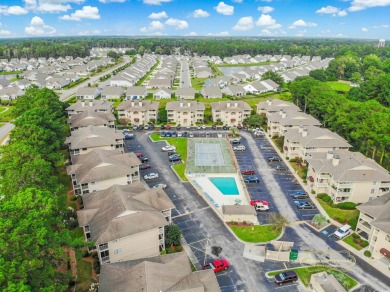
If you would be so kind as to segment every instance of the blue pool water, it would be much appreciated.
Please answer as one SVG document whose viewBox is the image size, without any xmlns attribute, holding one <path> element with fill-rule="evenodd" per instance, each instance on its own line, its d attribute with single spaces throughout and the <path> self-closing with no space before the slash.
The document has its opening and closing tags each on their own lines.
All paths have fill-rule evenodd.
<svg viewBox="0 0 390 292">
<path fill-rule="evenodd" d="M 217 177 L 219 178 L 210 178 L 210 181 L 220 190 L 223 195 L 239 195 L 239 193 L 235 179 L 232 177 L 224 178 Z"/>
</svg>

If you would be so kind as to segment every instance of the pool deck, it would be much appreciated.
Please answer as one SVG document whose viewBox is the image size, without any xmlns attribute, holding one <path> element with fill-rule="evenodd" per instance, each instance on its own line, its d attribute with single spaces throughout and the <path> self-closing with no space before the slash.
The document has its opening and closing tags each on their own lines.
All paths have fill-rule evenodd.
<svg viewBox="0 0 390 292">
<path fill-rule="evenodd" d="M 237 173 L 228 173 L 222 174 L 220 173 L 216 174 L 208 173 L 206 174 L 193 174 L 189 177 L 192 182 L 196 187 L 202 194 L 211 206 L 212 205 L 218 211 L 222 214 L 222 205 L 233 205 L 237 204 L 244 205 L 249 205 L 248 197 Z M 239 195 L 223 195 L 219 189 L 211 182 L 209 178 L 213 178 L 216 177 L 222 177 L 224 178 L 231 177 L 235 178 L 237 187 L 239 192 Z"/>
</svg>

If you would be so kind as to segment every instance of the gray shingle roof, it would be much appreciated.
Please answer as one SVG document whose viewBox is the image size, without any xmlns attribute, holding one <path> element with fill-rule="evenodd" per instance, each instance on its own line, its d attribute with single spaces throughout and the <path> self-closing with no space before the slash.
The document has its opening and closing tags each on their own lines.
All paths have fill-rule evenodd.
<svg viewBox="0 0 390 292">
<path fill-rule="evenodd" d="M 212 110 L 214 111 L 216 110 L 233 112 L 234 111 L 251 111 L 252 109 L 246 102 L 240 101 L 223 101 L 219 102 L 215 102 L 211 103 Z"/>
<path fill-rule="evenodd" d="M 288 110 L 284 113 L 286 113 L 285 118 L 280 112 L 278 113 L 273 113 L 268 115 L 268 120 L 273 123 L 279 123 L 280 125 L 287 126 L 319 126 L 322 124 L 321 123 L 310 115 L 301 112 L 297 112 L 293 110 Z"/>
<path fill-rule="evenodd" d="M 155 102 L 148 100 L 126 100 L 128 101 L 123 101 L 117 108 L 118 111 L 124 110 L 127 111 L 144 111 L 153 110 L 157 111 L 159 106 L 159 102 Z"/>
<path fill-rule="evenodd" d="M 278 112 L 281 110 L 289 109 L 297 111 L 301 111 L 300 108 L 292 103 L 278 99 L 270 99 L 272 100 L 263 101 L 259 102 L 257 106 L 258 109 L 263 109 L 267 111 L 268 112 Z"/>
<path fill-rule="evenodd" d="M 84 226 L 89 225 L 92 240 L 97 244 L 100 244 L 142 232 L 168 225 L 168 223 L 161 211 L 173 208 L 175 207 L 163 189 L 156 189 L 146 190 L 144 184 L 137 182 L 133 184 L 123 186 L 115 185 L 103 191 L 96 192 L 83 195 L 84 209 L 77 212 L 80 226 Z"/>
<path fill-rule="evenodd" d="M 130 168 L 141 165 L 140 161 L 134 153 L 123 153 L 119 150 L 108 150 L 96 149 L 86 154 L 75 157 L 73 165 L 67 167 L 68 175 L 75 174 L 79 184 L 106 180 L 124 176 L 131 174 Z"/>
<path fill-rule="evenodd" d="M 101 271 L 99 285 L 99 291 L 105 292 L 108 291 L 119 292 L 148 291 L 165 292 L 169 291 L 214 292 L 220 291 L 215 275 L 212 270 L 204 271 L 200 271 L 192 273 L 187 256 L 185 252 L 182 252 L 143 259 L 109 264 L 101 266 Z"/>
<path fill-rule="evenodd" d="M 89 126 L 76 131 L 72 132 L 71 136 L 66 139 L 66 143 L 70 143 L 70 150 L 85 148 L 98 147 L 116 145 L 119 141 L 124 139 L 123 133 L 119 131 L 115 131 L 110 128 L 101 127 Z"/>
<path fill-rule="evenodd" d="M 370 224 L 377 228 L 390 235 L 390 192 L 389 192 L 379 197 L 361 205 L 357 206 L 357 209 L 369 215 L 375 219 Z"/>
<path fill-rule="evenodd" d="M 175 101 L 173 102 L 168 102 L 166 105 L 166 110 L 184 111 L 188 111 L 205 110 L 205 105 L 202 103 L 201 103 L 194 101 Z"/>
<path fill-rule="evenodd" d="M 89 111 L 82 112 L 71 116 L 68 120 L 68 122 L 71 126 L 72 127 L 77 127 L 98 126 L 103 126 L 115 121 L 115 116 L 111 113 L 97 112 L 89 110 Z"/>
<path fill-rule="evenodd" d="M 78 112 L 90 110 L 99 111 L 111 111 L 113 107 L 113 103 L 108 101 L 100 100 L 92 100 L 87 102 L 83 101 L 78 101 L 70 106 L 65 110 L 70 111 L 74 111 Z"/>
</svg>

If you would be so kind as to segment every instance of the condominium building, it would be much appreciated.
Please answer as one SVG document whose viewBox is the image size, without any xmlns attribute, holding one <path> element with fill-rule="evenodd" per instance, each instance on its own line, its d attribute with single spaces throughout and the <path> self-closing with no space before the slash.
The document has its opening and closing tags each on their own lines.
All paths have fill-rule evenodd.
<svg viewBox="0 0 390 292">
<path fill-rule="evenodd" d="M 244 120 L 250 116 L 252 108 L 245 102 L 241 101 L 225 101 L 219 102 L 211 103 L 213 121 L 221 121 L 224 125 L 233 126 L 242 125 Z"/>
<path fill-rule="evenodd" d="M 167 113 L 168 123 L 174 122 L 183 126 L 189 126 L 194 125 L 197 123 L 203 123 L 204 119 L 204 113 L 205 107 L 203 103 L 196 102 L 192 101 L 175 101 L 173 102 L 168 102 L 166 106 Z"/>
<path fill-rule="evenodd" d="M 135 125 L 141 125 L 146 124 L 152 121 L 156 122 L 158 118 L 158 113 L 159 103 L 148 100 L 129 100 L 123 102 L 117 107 L 119 120 L 120 118 L 128 119 L 130 124 Z"/>
</svg>

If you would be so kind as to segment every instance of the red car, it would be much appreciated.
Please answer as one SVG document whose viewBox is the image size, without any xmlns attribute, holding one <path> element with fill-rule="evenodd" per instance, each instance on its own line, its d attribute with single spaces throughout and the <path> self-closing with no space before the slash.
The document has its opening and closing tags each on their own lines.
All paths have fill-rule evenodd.
<svg viewBox="0 0 390 292">
<path fill-rule="evenodd" d="M 243 175 L 254 175 L 255 173 L 256 172 L 252 169 L 248 169 L 246 170 L 242 170 L 241 173 Z"/>
<path fill-rule="evenodd" d="M 150 165 L 146 164 L 147 165 L 144 164 L 142 165 L 140 165 L 139 169 L 142 170 L 150 169 L 152 167 Z"/>
<path fill-rule="evenodd" d="M 221 271 L 226 270 L 229 268 L 229 264 L 227 260 L 225 259 L 217 259 L 215 260 L 214 260 L 210 263 L 204 266 L 203 265 L 203 270 L 210 269 L 211 269 L 215 272 L 213 273 L 217 273 Z"/>
<path fill-rule="evenodd" d="M 250 203 L 251 206 L 255 206 L 257 202 L 258 203 L 261 203 L 266 206 L 267 206 L 270 204 L 266 201 L 258 199 L 254 199 L 256 200 L 251 200 Z"/>
<path fill-rule="evenodd" d="M 143 154 L 141 153 L 135 153 L 138 158 L 143 157 Z"/>
<path fill-rule="evenodd" d="M 170 130 L 171 126 L 170 125 L 166 125 L 166 130 Z"/>
</svg>

